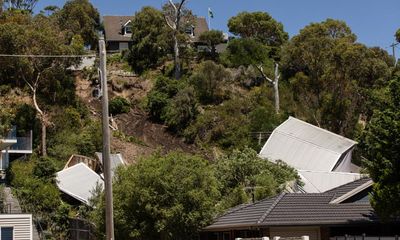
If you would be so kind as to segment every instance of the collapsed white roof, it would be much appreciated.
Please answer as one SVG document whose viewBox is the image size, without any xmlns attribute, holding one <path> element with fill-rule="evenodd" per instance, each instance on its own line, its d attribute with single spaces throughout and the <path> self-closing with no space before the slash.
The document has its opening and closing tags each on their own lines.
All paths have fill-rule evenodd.
<svg viewBox="0 0 400 240">
<path fill-rule="evenodd" d="M 321 193 L 332 189 L 337 187 L 359 179 L 364 175 L 356 173 L 332 172 L 323 172 L 303 170 L 299 170 L 298 173 L 304 184 L 305 185 L 301 187 L 304 192 L 311 193 Z"/>
<path fill-rule="evenodd" d="M 63 192 L 76 199 L 88 205 L 89 200 L 92 196 L 92 192 L 98 184 L 103 187 L 104 182 L 102 178 L 95 172 L 83 163 L 80 163 L 56 173 L 57 184 L 58 188 Z"/>
<path fill-rule="evenodd" d="M 117 167 L 121 165 L 126 165 L 126 164 L 121 154 L 119 153 L 117 154 L 110 154 L 110 165 L 112 177 L 113 175 L 114 177 L 114 173 Z M 96 152 L 96 155 L 99 160 L 102 164 L 103 165 L 102 153 L 100 152 Z"/>
<path fill-rule="evenodd" d="M 357 142 L 302 121 L 293 117 L 290 117 L 274 130 L 268 140 L 259 153 L 260 157 L 265 158 L 272 161 L 281 160 L 298 170 L 325 171 L 336 171 L 351 172 L 352 168 L 351 163 L 351 156 L 353 148 Z"/>
</svg>

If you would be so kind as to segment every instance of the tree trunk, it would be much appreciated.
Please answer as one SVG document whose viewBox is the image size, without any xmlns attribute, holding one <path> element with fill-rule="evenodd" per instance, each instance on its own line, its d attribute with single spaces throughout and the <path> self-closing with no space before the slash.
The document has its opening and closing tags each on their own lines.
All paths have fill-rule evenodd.
<svg viewBox="0 0 400 240">
<path fill-rule="evenodd" d="M 42 116 L 41 119 L 41 151 L 41 155 L 43 156 L 47 156 L 47 148 L 46 144 L 47 132 L 47 125 L 46 121 L 45 116 Z"/>
<path fill-rule="evenodd" d="M 173 36 L 174 42 L 174 56 L 175 74 L 175 79 L 180 79 L 181 73 L 180 57 L 179 48 L 179 44 L 177 36 L 177 31 L 178 31 L 177 29 L 175 33 L 174 34 L 174 38 Z"/>
<path fill-rule="evenodd" d="M 279 77 L 280 79 L 279 72 L 279 66 L 276 62 L 275 67 L 275 73 L 273 85 L 274 91 L 275 109 L 276 113 L 279 114 L 280 109 L 280 105 L 279 88 Z"/>
</svg>

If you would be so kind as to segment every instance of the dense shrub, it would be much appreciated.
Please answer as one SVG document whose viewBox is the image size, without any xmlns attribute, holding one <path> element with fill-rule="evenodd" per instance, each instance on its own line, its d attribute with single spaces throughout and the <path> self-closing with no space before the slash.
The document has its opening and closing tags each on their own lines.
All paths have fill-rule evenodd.
<svg viewBox="0 0 400 240">
<path fill-rule="evenodd" d="M 130 110 L 130 104 L 128 100 L 122 97 L 118 97 L 120 96 L 113 98 L 109 103 L 109 113 L 112 115 L 116 115 L 124 113 L 128 113 Z"/>
<path fill-rule="evenodd" d="M 244 148 L 242 151 L 234 150 L 228 154 L 221 156 L 216 162 L 216 177 L 221 181 L 221 192 L 223 196 L 221 204 L 225 209 L 243 203 L 250 201 L 251 199 L 258 200 L 276 195 L 283 190 L 287 181 L 291 181 L 299 179 L 296 171 L 292 168 L 282 162 L 275 164 L 260 158 L 254 150 L 249 148 Z"/>
<path fill-rule="evenodd" d="M 174 79 L 171 79 L 163 76 L 159 76 L 156 80 L 155 86 L 153 88 L 147 95 L 147 102 L 146 107 L 148 111 L 151 118 L 156 121 L 165 121 L 166 108 L 171 98 L 173 98 L 184 85 L 185 84 Z"/>
<path fill-rule="evenodd" d="M 170 101 L 168 103 L 165 110 L 165 122 L 170 129 L 178 132 L 184 129 L 189 125 L 192 120 L 194 120 L 198 113 L 197 108 L 197 102 L 194 91 L 193 87 L 187 87 L 175 95 L 174 98 Z"/>
<path fill-rule="evenodd" d="M 220 197 L 218 189 L 218 182 L 215 177 L 214 170 L 207 161 L 197 156 L 174 152 L 164 156 L 155 154 L 123 169 L 119 169 L 114 180 L 115 235 L 117 239 L 148 239 L 183 240 L 198 239 L 198 232 L 205 226 L 211 222 L 215 212 L 216 203 Z M 97 220 L 96 225 L 100 226 L 100 230 L 104 230 L 104 200 L 102 199 L 98 204 L 93 214 L 93 218 Z"/>
<path fill-rule="evenodd" d="M 229 81 L 231 78 L 230 73 L 221 65 L 216 64 L 212 61 L 206 61 L 200 64 L 197 70 L 190 79 L 190 83 L 195 87 L 196 93 L 198 97 L 200 102 L 204 104 L 217 104 L 228 98 L 229 92 Z"/>
</svg>

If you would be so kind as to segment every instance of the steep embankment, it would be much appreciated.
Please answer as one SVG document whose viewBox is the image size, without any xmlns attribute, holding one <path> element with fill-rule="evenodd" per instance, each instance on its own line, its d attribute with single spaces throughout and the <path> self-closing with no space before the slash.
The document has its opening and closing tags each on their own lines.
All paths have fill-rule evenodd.
<svg viewBox="0 0 400 240">
<path fill-rule="evenodd" d="M 151 80 L 123 73 L 116 65 L 110 67 L 108 79 L 109 99 L 118 96 L 126 98 L 132 103 L 130 112 L 123 114 L 113 116 L 114 124 L 118 130 L 114 131 L 111 143 L 112 152 L 120 152 L 129 163 L 134 163 L 138 158 L 149 155 L 155 151 L 160 151 L 167 152 L 177 150 L 181 150 L 187 152 L 197 152 L 197 149 L 192 145 L 186 144 L 183 139 L 175 136 L 169 132 L 164 125 L 155 123 L 151 121 L 146 113 L 140 106 L 143 102 L 147 94 L 151 89 L 153 85 Z M 94 87 L 91 80 L 85 79 L 82 74 L 76 74 L 76 94 L 88 107 L 93 117 L 100 118 L 101 108 L 101 101 L 92 97 L 92 91 Z"/>
</svg>

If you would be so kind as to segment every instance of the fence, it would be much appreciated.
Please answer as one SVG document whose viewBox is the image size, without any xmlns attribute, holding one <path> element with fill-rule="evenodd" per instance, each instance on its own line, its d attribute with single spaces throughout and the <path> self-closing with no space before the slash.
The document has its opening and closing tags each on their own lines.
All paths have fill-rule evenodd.
<svg viewBox="0 0 400 240">
<path fill-rule="evenodd" d="M 309 236 L 295 237 L 283 237 L 275 236 L 277 237 L 273 237 L 272 240 L 309 240 Z M 259 238 L 237 238 L 234 240 L 270 240 L 270 238 L 268 237 L 263 237 Z"/>
<path fill-rule="evenodd" d="M 340 236 L 330 237 L 330 240 L 399 240 L 399 236 L 374 236 L 360 235 L 356 236 L 350 235 L 346 235 L 344 236 Z"/>
</svg>

